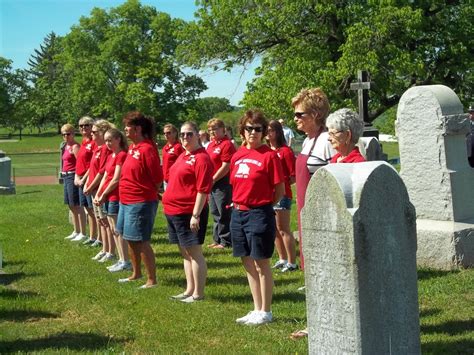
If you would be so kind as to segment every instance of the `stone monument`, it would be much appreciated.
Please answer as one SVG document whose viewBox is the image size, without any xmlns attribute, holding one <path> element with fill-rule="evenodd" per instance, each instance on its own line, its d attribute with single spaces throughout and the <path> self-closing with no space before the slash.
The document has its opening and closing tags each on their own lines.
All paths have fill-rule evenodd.
<svg viewBox="0 0 474 355">
<path fill-rule="evenodd" d="M 409 199 L 403 182 L 396 171 L 387 162 L 367 162 L 355 164 L 330 164 L 318 170 L 311 180 L 306 193 L 306 204 L 302 211 L 303 249 L 305 253 L 305 278 L 310 354 L 420 354 L 418 294 L 417 289 L 415 210 Z"/>
<path fill-rule="evenodd" d="M 463 106 L 456 94 L 448 87 L 440 85 L 414 87 L 405 92 L 400 100 L 397 113 L 396 129 L 399 140 L 401 170 L 400 174 L 405 183 L 412 202 L 416 208 L 417 218 L 418 251 L 417 256 L 419 265 L 449 270 L 460 267 L 469 267 L 474 265 L 474 170 L 468 165 L 465 138 L 470 128 L 468 114 L 463 114 Z"/>
<path fill-rule="evenodd" d="M 16 192 L 14 183 L 11 180 L 11 159 L 4 154 L 6 153 L 0 150 L 0 194 L 15 194 Z"/>
</svg>

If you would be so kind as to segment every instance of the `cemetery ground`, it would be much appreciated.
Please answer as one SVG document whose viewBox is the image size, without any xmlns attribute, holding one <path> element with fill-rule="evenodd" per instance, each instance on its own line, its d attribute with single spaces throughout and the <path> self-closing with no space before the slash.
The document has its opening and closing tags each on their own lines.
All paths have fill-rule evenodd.
<svg viewBox="0 0 474 355">
<path fill-rule="evenodd" d="M 0 196 L 0 245 L 3 250 L 3 272 L 0 276 L 0 353 L 22 352 L 73 353 L 96 352 L 159 353 L 307 353 L 307 340 L 293 341 L 288 338 L 290 333 L 306 325 L 305 295 L 296 289 L 305 283 L 302 271 L 289 274 L 275 273 L 275 284 L 273 308 L 275 321 L 269 325 L 253 328 L 236 324 L 235 319 L 251 310 L 252 301 L 243 269 L 239 261 L 226 251 L 204 249 L 209 268 L 205 302 L 186 304 L 169 300 L 169 296 L 181 292 L 184 284 L 182 261 L 176 246 L 168 245 L 166 223 L 160 207 L 151 243 L 156 255 L 159 288 L 137 290 L 139 284 L 119 285 L 116 280 L 128 273 L 112 274 L 105 270 L 105 266 L 91 260 L 97 250 L 63 240 L 72 230 L 67 221 L 67 209 L 62 203 L 62 185 L 17 186 L 17 195 Z M 422 353 L 427 354 L 474 354 L 474 270 L 443 271 L 418 269 L 418 283 Z M 51 151 L 50 158 L 39 162 L 37 153 L 25 155 L 23 161 L 15 163 L 16 154 L 11 158 L 14 166 L 57 164 L 60 136 L 32 137 L 16 143 L 0 143 L 0 149 L 9 152 L 33 153 L 40 151 Z M 398 156 L 397 144 L 384 143 L 384 151 L 389 153 L 389 157 Z M 292 209 L 292 230 L 296 229 L 296 207 Z M 209 227 L 205 246 L 211 242 Z"/>
</svg>

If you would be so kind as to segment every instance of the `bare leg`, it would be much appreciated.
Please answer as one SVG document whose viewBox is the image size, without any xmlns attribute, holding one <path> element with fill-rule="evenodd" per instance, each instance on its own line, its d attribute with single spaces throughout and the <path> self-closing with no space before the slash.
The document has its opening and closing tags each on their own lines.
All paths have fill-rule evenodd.
<svg viewBox="0 0 474 355">
<path fill-rule="evenodd" d="M 97 239 L 99 238 L 97 225 L 93 210 L 92 208 L 86 208 L 87 216 L 88 214 L 89 230 L 90 234 L 89 234 L 91 239 Z"/>
<path fill-rule="evenodd" d="M 189 295 L 193 295 L 194 293 L 195 287 L 192 268 L 192 264 L 191 257 L 188 253 L 185 247 L 178 246 L 181 254 L 183 257 L 183 266 L 185 274 L 186 280 L 186 289 L 184 293 L 184 294 Z"/>
<path fill-rule="evenodd" d="M 277 231 L 278 229 L 277 238 L 280 233 L 284 247 L 286 256 L 289 263 L 294 264 L 296 263 L 296 249 L 295 240 L 292 232 L 290 226 L 290 210 L 281 210 L 277 211 L 276 215 Z"/>
<path fill-rule="evenodd" d="M 110 228 L 110 232 L 112 236 L 113 240 L 113 242 L 117 247 L 117 252 L 119 256 L 119 260 L 124 261 L 122 246 L 120 245 L 120 241 L 121 237 L 115 232 L 115 228 L 117 216 L 107 216 L 107 219 L 109 223 Z"/>
<path fill-rule="evenodd" d="M 206 282 L 207 274 L 207 264 L 203 254 L 201 245 L 194 245 L 186 248 L 187 253 L 191 258 L 192 277 L 194 281 L 194 288 L 193 297 L 198 298 L 204 296 L 204 290 Z"/>
<path fill-rule="evenodd" d="M 151 247 L 150 241 L 139 242 L 141 245 L 141 254 L 147 274 L 148 278 L 146 284 L 148 286 L 157 284 L 156 277 L 156 267 L 155 256 L 152 248 Z"/>
<path fill-rule="evenodd" d="M 253 300 L 254 304 L 254 311 L 258 311 L 262 310 L 262 298 L 260 282 L 260 278 L 256 268 L 255 261 L 252 257 L 242 257 L 241 259 L 247 274 L 247 277 Z"/>
<path fill-rule="evenodd" d="M 279 260 L 287 260 L 287 258 L 285 246 L 283 242 L 283 239 L 277 228 L 275 242 L 275 244 L 279 258 Z M 277 220 L 278 218 L 278 212 L 277 214 Z"/>
<path fill-rule="evenodd" d="M 140 278 L 142 277 L 141 268 L 141 258 L 140 254 L 141 250 L 141 245 L 136 245 L 140 243 L 138 242 L 130 242 L 129 240 L 128 244 L 131 257 L 132 267 L 133 268 L 132 275 L 128 278 L 132 280 Z"/>
<path fill-rule="evenodd" d="M 273 287 L 273 279 L 270 264 L 270 259 L 262 259 L 260 260 L 255 260 L 256 267 L 259 277 L 260 288 L 261 296 L 261 311 L 270 312 L 271 308 Z"/>
<path fill-rule="evenodd" d="M 80 232 L 80 228 L 79 213 L 79 206 L 69 205 L 69 208 L 71 212 L 73 219 L 74 231 L 76 232 Z"/>
<path fill-rule="evenodd" d="M 86 235 L 86 214 L 83 206 L 78 206 L 79 208 L 79 217 L 80 233 L 83 233 L 81 234 Z"/>
</svg>

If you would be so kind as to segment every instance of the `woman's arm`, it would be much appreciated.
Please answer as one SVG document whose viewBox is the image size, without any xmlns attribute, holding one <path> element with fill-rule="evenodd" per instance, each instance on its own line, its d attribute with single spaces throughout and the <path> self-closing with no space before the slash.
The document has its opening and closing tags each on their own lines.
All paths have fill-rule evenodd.
<svg viewBox="0 0 474 355">
<path fill-rule="evenodd" d="M 216 172 L 213 177 L 213 184 L 214 184 L 225 176 L 227 175 L 230 170 L 230 162 L 223 162 L 221 166 Z"/>
<path fill-rule="evenodd" d="M 199 192 L 198 191 L 193 209 L 192 216 L 190 222 L 190 229 L 194 232 L 196 233 L 199 229 L 199 225 L 200 215 L 205 204 L 207 200 L 207 194 Z"/>
<path fill-rule="evenodd" d="M 272 202 L 274 205 L 279 202 L 284 195 L 285 189 L 284 183 L 283 182 L 276 185 L 275 184 L 275 188 Z"/>
</svg>

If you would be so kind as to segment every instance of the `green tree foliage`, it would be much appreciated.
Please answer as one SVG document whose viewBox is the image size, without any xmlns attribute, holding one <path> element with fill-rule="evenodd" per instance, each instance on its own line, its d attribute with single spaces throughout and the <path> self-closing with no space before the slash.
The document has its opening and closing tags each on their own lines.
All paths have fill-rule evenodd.
<svg viewBox="0 0 474 355">
<path fill-rule="evenodd" d="M 206 123 L 210 119 L 216 116 L 217 113 L 224 112 L 228 112 L 234 110 L 227 98 L 211 97 L 205 97 L 203 98 L 199 98 L 195 100 L 189 104 L 187 109 L 188 113 L 188 118 L 193 120 L 199 124 Z"/>
<path fill-rule="evenodd" d="M 6 127 L 15 130 L 22 130 L 27 123 L 30 116 L 28 101 L 29 86 L 27 84 L 27 73 L 23 70 L 13 70 L 11 66 L 12 62 L 6 58 L 0 57 L 0 126 Z"/>
<path fill-rule="evenodd" d="M 62 42 L 63 52 L 57 57 L 64 67 L 65 74 L 69 82 L 68 97 L 69 115 L 76 118 L 84 114 L 106 117 L 117 120 L 127 111 L 137 109 L 152 115 L 161 121 L 174 121 L 187 107 L 188 102 L 192 101 L 207 87 L 201 79 L 193 75 L 186 75 L 176 63 L 174 54 L 177 43 L 175 33 L 184 25 L 184 21 L 170 18 L 168 14 L 157 12 L 155 8 L 148 6 L 142 6 L 138 0 L 130 0 L 121 5 L 108 11 L 97 8 L 93 9 L 89 17 L 82 17 L 77 25 L 73 26 Z"/>
<path fill-rule="evenodd" d="M 243 102 L 246 107 L 261 107 L 268 115 L 276 117 L 291 117 L 290 99 L 302 88 L 320 86 L 328 93 L 333 109 L 345 106 L 356 107 L 356 93 L 350 90 L 350 82 L 355 81 L 358 69 L 368 70 L 375 85 L 370 94 L 370 119 L 374 118 L 397 103 L 404 91 L 414 85 L 443 84 L 452 88 L 466 104 L 474 95 L 474 54 L 474 8 L 469 0 L 449 1 L 421 1 L 395 0 L 366 2 L 350 0 L 288 0 L 284 1 L 266 0 L 198 0 L 197 20 L 189 23 L 180 33 L 181 44 L 177 51 L 182 62 L 195 67 L 210 66 L 227 69 L 235 65 L 247 64 L 257 58 L 261 58 L 261 64 L 256 73 L 256 77 L 248 86 Z"/>
<path fill-rule="evenodd" d="M 67 98 L 68 90 L 68 79 L 64 73 L 62 64 L 58 61 L 57 56 L 62 52 L 61 41 L 61 37 L 56 36 L 55 32 L 50 32 L 45 38 L 39 49 L 35 49 L 35 53 L 30 58 L 28 62 L 29 67 L 28 71 L 30 80 L 33 86 L 29 96 L 29 104 L 33 114 L 29 123 L 41 129 L 42 125 L 53 123 L 60 129 L 60 124 L 65 122 L 69 107 Z M 68 118 L 72 121 L 71 117 Z"/>
</svg>

